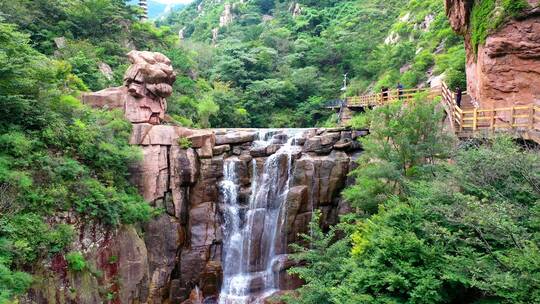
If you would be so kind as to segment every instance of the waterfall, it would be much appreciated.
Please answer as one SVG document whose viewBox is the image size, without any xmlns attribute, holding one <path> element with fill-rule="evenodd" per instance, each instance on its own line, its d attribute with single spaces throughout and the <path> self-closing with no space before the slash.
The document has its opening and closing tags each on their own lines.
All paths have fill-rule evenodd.
<svg viewBox="0 0 540 304">
<path fill-rule="evenodd" d="M 301 148 L 294 146 L 295 137 L 299 132 L 289 131 L 287 142 L 277 152 L 266 159 L 262 170 L 258 171 L 257 162 L 254 158 L 252 165 L 253 169 L 249 204 L 242 206 L 238 197 L 240 187 L 237 174 L 239 160 L 235 158 L 226 159 L 224 165 L 224 179 L 221 184 L 224 205 L 223 212 L 224 219 L 223 270 L 223 284 L 220 295 L 219 304 L 237 304 L 262 303 L 263 299 L 273 294 L 279 290 L 279 265 L 286 250 L 286 241 L 283 229 L 286 218 L 286 202 L 290 186 L 290 179 L 293 167 L 293 154 Z M 271 144 L 268 137 L 271 132 L 260 133 L 258 141 L 253 144 L 259 146 Z"/>
</svg>

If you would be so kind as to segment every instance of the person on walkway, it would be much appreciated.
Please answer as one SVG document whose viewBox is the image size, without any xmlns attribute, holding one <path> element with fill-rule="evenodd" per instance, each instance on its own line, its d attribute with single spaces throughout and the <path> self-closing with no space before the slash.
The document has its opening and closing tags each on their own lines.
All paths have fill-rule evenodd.
<svg viewBox="0 0 540 304">
<path fill-rule="evenodd" d="M 399 82 L 398 81 L 397 88 L 398 94 L 398 98 L 400 101 L 403 97 L 403 92 L 404 86 Z"/>
<path fill-rule="evenodd" d="M 381 93 L 382 99 L 382 103 L 384 104 L 388 99 L 388 94 L 389 88 L 387 87 L 382 87 L 382 95 Z"/>
<path fill-rule="evenodd" d="M 461 88 L 459 87 L 460 86 L 456 87 L 455 95 L 456 103 L 458 107 L 461 107 L 462 97 L 462 93 L 463 93 Z"/>
</svg>

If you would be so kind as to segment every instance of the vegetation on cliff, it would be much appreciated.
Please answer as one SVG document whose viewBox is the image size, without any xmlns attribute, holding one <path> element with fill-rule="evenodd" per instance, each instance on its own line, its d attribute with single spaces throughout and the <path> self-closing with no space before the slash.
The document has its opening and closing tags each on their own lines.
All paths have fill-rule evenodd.
<svg viewBox="0 0 540 304">
<path fill-rule="evenodd" d="M 471 13 L 471 42 L 474 48 L 474 51 L 477 52 L 479 46 L 484 44 L 489 34 L 496 30 L 509 18 L 516 17 L 526 9 L 530 8 L 529 3 L 525 0 L 505 0 L 501 1 L 491 0 L 484 0 L 480 1 L 475 1 Z"/>
<path fill-rule="evenodd" d="M 437 75 L 445 75 L 451 86 L 464 86 L 464 68 L 465 54 L 461 38 L 452 32 L 445 17 L 442 1 L 391 0 L 297 1 L 215 1 L 199 0 L 157 22 L 158 28 L 149 22 L 137 22 L 137 9 L 121 0 L 25 1 L 20 0 L 0 3 L 0 10 L 7 21 L 19 25 L 20 30 L 30 35 L 33 46 L 42 53 L 71 64 L 71 72 L 84 82 L 83 90 L 97 90 L 120 83 L 127 64 L 123 55 L 132 48 L 162 52 L 170 58 L 179 75 L 174 87 L 175 94 L 169 101 L 169 113 L 176 122 L 185 126 L 242 127 L 308 127 L 336 123 L 323 106 L 327 101 L 342 97 L 343 74 L 348 73 L 348 96 L 379 90 L 382 86 L 395 87 L 399 81 L 407 87 L 425 85 Z M 225 6 L 230 4 L 230 14 L 226 15 Z M 179 40 L 179 30 L 184 38 Z"/>
<path fill-rule="evenodd" d="M 463 143 L 458 147 L 442 133 L 439 115 L 432 104 L 418 103 L 404 110 L 399 104 L 382 107 L 367 113 L 365 117 L 355 122 L 361 126 L 367 121 L 377 126 L 373 133 L 362 140 L 366 151 L 354 173 L 357 182 L 345 192 L 346 198 L 358 211 L 343 218 L 342 223 L 326 234 L 321 231 L 316 221 L 312 224 L 312 234 L 305 236 L 312 246 L 308 248 L 297 247 L 296 259 L 308 265 L 291 270 L 307 282 L 294 297 L 288 299 L 289 303 L 533 303 L 540 302 L 539 230 L 540 216 L 540 155 L 537 150 L 522 149 L 506 137 L 491 141 Z M 335 242 L 336 235 L 344 237 Z"/>
<path fill-rule="evenodd" d="M 33 281 L 32 274 L 37 264 L 52 256 L 67 254 L 75 233 L 72 225 L 62 224 L 61 218 L 69 217 L 82 223 L 92 221 L 111 226 L 134 223 L 147 220 L 157 213 L 138 194 L 128 181 L 128 166 L 142 157 L 140 151 L 127 143 L 132 128 L 120 112 L 98 111 L 89 109 L 76 98 L 81 91 L 102 86 L 116 80 L 107 80 L 98 70 L 98 61 L 102 60 L 118 67 L 124 64 L 124 54 L 127 48 L 118 43 L 116 39 L 129 35 L 134 43 L 143 43 L 140 47 L 151 47 L 156 29 L 148 30 L 148 26 L 135 21 L 136 13 L 119 1 L 4 1 L 0 3 L 0 127 L 0 303 L 8 303 L 17 295 L 25 292 Z M 52 37 L 67 36 L 65 48 L 55 51 Z M 75 269 L 81 265 L 80 260 L 74 260 Z"/>
<path fill-rule="evenodd" d="M 0 2 L 0 303 L 11 303 L 33 283 L 36 266 L 54 256 L 64 256 L 70 271 L 85 271 L 89 266 L 81 253 L 70 247 L 76 231 L 72 225 L 60 224 L 66 216 L 84 223 L 95 222 L 112 227 L 146 221 L 158 212 L 145 203 L 128 181 L 128 166 L 142 157 L 139 150 L 127 144 L 131 127 L 120 112 L 93 110 L 81 104 L 77 98 L 81 92 L 120 84 L 127 65 L 125 54 L 131 49 L 161 51 L 169 57 L 179 74 L 174 97 L 169 100 L 169 112 L 177 124 L 202 127 L 312 127 L 332 123 L 324 102 L 340 97 L 343 74 L 349 74 L 347 96 L 395 86 L 399 81 L 407 87 L 426 85 L 431 76 L 444 74 L 451 86 L 464 86 L 465 53 L 461 39 L 450 30 L 440 0 L 246 1 L 198 1 L 158 23 L 138 22 L 138 9 L 121 0 L 18 0 Z M 314 221 L 309 237 L 311 248 L 300 248 L 297 257 L 307 266 L 292 270 L 307 282 L 290 303 L 385 303 L 496 302 L 527 303 L 540 302 L 539 287 L 540 172 L 538 151 L 522 150 L 507 139 L 481 143 L 471 142 L 456 148 L 438 124 L 441 116 L 434 105 L 421 102 L 404 110 L 399 103 L 371 111 L 355 121 L 355 125 L 377 124 L 370 136 L 363 141 L 365 153 L 354 175 L 358 181 L 344 193 L 358 212 L 344 217 L 342 223 L 325 234 Z M 495 1 L 485 0 L 474 5 L 472 25 L 475 44 L 482 43 L 491 27 Z M 523 1 L 501 1 L 505 17 L 523 10 Z M 226 3 L 232 3 L 230 15 L 219 25 Z M 191 147 L 191 142 L 181 142 L 183 148 Z"/>
</svg>

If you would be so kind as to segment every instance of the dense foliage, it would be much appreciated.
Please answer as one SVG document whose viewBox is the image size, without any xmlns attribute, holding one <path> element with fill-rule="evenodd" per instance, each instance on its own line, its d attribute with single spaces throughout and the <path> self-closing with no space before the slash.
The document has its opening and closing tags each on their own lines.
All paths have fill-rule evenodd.
<svg viewBox="0 0 540 304">
<path fill-rule="evenodd" d="M 127 5 L 125 0 L 18 0 L 0 2 L 0 17 L 5 19 L 9 23 L 17 24 L 20 31 L 29 35 L 33 47 L 42 53 L 67 62 L 72 66 L 72 72 L 84 81 L 91 90 L 103 89 L 109 85 L 120 83 L 127 64 L 125 55 L 131 48 L 144 49 L 155 49 L 165 47 L 172 44 L 170 33 L 166 27 L 158 29 L 148 23 L 138 22 L 138 7 Z M 101 73 L 100 68 L 101 63 L 107 64 L 113 69 L 113 74 Z"/>
<path fill-rule="evenodd" d="M 431 76 L 445 74 L 449 85 L 465 87 L 465 53 L 461 39 L 451 31 L 445 15 L 443 1 L 386 0 L 302 1 L 215 1 L 199 0 L 159 22 L 181 32 L 184 37 L 179 55 L 175 50 L 175 66 L 180 67 L 180 79 L 175 88 L 179 96 L 169 102 L 176 119 L 183 124 L 200 123 L 197 106 L 200 100 L 211 100 L 219 106 L 219 115 L 210 115 L 210 125 L 225 127 L 253 126 L 266 127 L 309 127 L 326 124 L 331 115 L 323 107 L 327 101 L 342 97 L 343 74 L 347 73 L 350 81 L 346 95 L 353 95 L 380 90 L 384 85 L 394 89 L 400 81 L 408 88 L 427 84 Z M 227 3 L 232 4 L 232 23 L 220 27 L 220 18 Z M 294 16 L 295 3 L 299 5 L 301 12 Z"/>
<path fill-rule="evenodd" d="M 78 271 L 85 269 L 83 256 L 79 253 L 67 253 L 74 238 L 74 228 L 61 219 L 67 216 L 82 221 L 95 221 L 112 227 L 122 224 L 130 224 L 148 220 L 158 212 L 147 204 L 127 180 L 129 165 L 141 158 L 140 150 L 127 144 L 131 127 L 120 112 L 96 111 L 81 104 L 77 97 L 80 92 L 92 88 L 100 88 L 110 82 L 98 68 L 98 62 L 102 61 L 119 68 L 125 64 L 124 54 L 128 48 L 120 42 L 125 38 L 143 48 L 154 47 L 152 38 L 159 30 L 135 21 L 137 13 L 121 1 L 112 0 L 72 1 L 4 1 L 0 2 L 0 245 L 0 303 L 8 303 L 17 295 L 25 292 L 33 280 L 31 275 L 35 264 L 56 255 L 66 255 L 71 270 Z M 65 45 L 55 49 L 52 38 L 65 37 Z"/>
<path fill-rule="evenodd" d="M 296 246 L 298 253 L 295 258 L 308 266 L 291 270 L 307 282 L 296 295 L 289 298 L 288 303 L 534 303 L 540 302 L 540 238 L 540 155 L 537 150 L 522 149 L 506 137 L 490 141 L 464 143 L 456 147 L 451 140 L 437 135 L 441 133 L 441 125 L 433 105 L 418 102 L 409 108 L 398 106 L 381 107 L 367 114 L 367 120 L 378 127 L 363 141 L 366 153 L 359 162 L 359 168 L 353 173 L 358 182 L 344 193 L 348 200 L 359 212 L 343 217 L 343 222 L 326 234 L 321 231 L 315 221 L 312 225 L 312 234 L 305 236 L 311 245 L 310 249 Z M 382 121 L 370 119 L 374 117 L 383 117 Z M 363 124 L 366 120 L 360 119 L 356 123 Z"/>
</svg>

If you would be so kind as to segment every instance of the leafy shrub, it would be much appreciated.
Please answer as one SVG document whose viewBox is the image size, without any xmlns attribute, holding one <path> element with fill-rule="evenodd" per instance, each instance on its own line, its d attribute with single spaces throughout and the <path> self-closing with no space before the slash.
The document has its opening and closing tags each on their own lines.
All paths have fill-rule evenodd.
<svg viewBox="0 0 540 304">
<path fill-rule="evenodd" d="M 178 140 L 178 142 L 179 146 L 183 149 L 188 149 L 192 147 L 192 141 L 188 138 L 184 137 L 180 137 Z"/>
<path fill-rule="evenodd" d="M 360 140 L 365 151 L 358 161 L 359 165 L 351 174 L 357 178 L 357 184 L 350 187 L 343 192 L 345 198 L 355 206 L 367 213 L 376 213 L 380 204 L 393 195 L 399 196 L 407 194 L 407 180 L 414 180 L 423 177 L 426 171 L 430 171 L 436 162 L 448 156 L 451 138 L 443 129 L 441 111 L 436 109 L 435 103 L 420 100 L 416 101 L 405 106 L 402 102 L 393 103 L 367 111 L 365 114 L 354 117 L 351 121 L 352 126 L 359 129 L 369 127 L 371 131 L 369 136 Z"/>
<path fill-rule="evenodd" d="M 68 264 L 68 268 L 73 271 L 79 272 L 85 270 L 87 267 L 87 262 L 82 253 L 78 252 L 69 252 L 65 257 L 66 260 Z"/>
<path fill-rule="evenodd" d="M 98 62 L 108 63 L 114 70 L 114 81 L 121 84 L 127 61 L 125 57 L 127 50 L 120 41 L 134 41 L 139 49 L 151 49 L 155 46 L 171 45 L 177 38 L 165 29 L 158 30 L 150 24 L 138 25 L 136 13 L 123 1 L 110 0 L 90 1 L 52 1 L 0 1 L 0 8 L 0 126 L 0 303 L 17 302 L 16 296 L 24 293 L 31 283 L 31 275 L 20 271 L 34 271 L 36 264 L 57 254 L 62 254 L 73 240 L 73 227 L 63 224 L 52 224 L 44 219 L 68 211 L 78 211 L 81 218 L 113 225 L 145 221 L 159 213 L 147 204 L 128 182 L 128 167 L 142 158 L 141 150 L 128 144 L 131 126 L 120 111 L 96 111 L 82 104 L 76 97 L 89 88 L 97 90 L 111 83 L 98 69 Z M 71 269 L 79 271 L 84 268 L 84 260 L 79 253 L 67 254 Z M 65 37 L 65 46 L 55 46 L 54 37 Z"/>
<path fill-rule="evenodd" d="M 192 127 L 194 123 L 193 122 L 190 118 L 185 117 L 178 115 L 172 115 L 172 117 L 176 123 L 177 123 L 181 126 L 186 127 Z"/>
<path fill-rule="evenodd" d="M 514 17 L 518 15 L 525 10 L 529 8 L 530 8 L 529 3 L 525 0 L 503 0 L 502 3 L 503 8 L 506 14 L 510 16 Z"/>
<path fill-rule="evenodd" d="M 2 260 L 2 257 L 0 255 L 0 303 L 11 303 L 11 299 L 18 295 L 24 294 L 29 287 L 33 281 L 31 275 L 24 272 L 12 271 L 5 263 L 6 261 Z"/>
<path fill-rule="evenodd" d="M 372 215 L 359 211 L 346 215 L 340 224 L 324 234 L 319 225 L 320 212 L 315 212 L 304 246 L 293 245 L 294 257 L 301 266 L 295 267 L 289 272 L 300 276 L 306 283 L 292 296 L 286 298 L 287 303 L 296 304 L 333 303 L 536 303 L 540 301 L 540 285 L 538 280 L 540 252 L 538 247 L 540 223 L 540 155 L 537 150 L 528 150 L 518 146 L 510 138 L 498 138 L 481 142 L 469 142 L 459 147 L 446 143 L 453 153 L 439 155 L 453 155 L 451 162 L 444 157 L 438 161 L 426 161 L 422 156 L 415 169 L 402 161 L 411 160 L 421 155 L 424 148 L 435 152 L 442 147 L 435 137 L 409 146 L 420 133 L 406 131 L 414 125 L 433 121 L 431 111 L 411 111 L 410 123 L 403 121 L 399 114 L 404 109 L 397 107 L 380 112 L 378 117 L 388 117 L 375 122 L 378 128 L 363 139 L 368 159 L 361 159 L 359 169 L 355 170 L 356 184 L 347 190 L 346 194 L 364 192 L 372 196 L 352 196 L 363 199 L 351 201 L 365 210 L 369 199 L 380 199 Z M 388 183 L 404 185 L 401 190 L 384 186 Z M 390 145 L 380 142 L 381 133 Z M 403 175 L 395 171 L 414 169 Z M 377 130 L 384 130 L 379 134 L 372 134 Z"/>
</svg>

